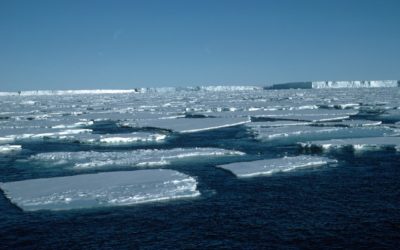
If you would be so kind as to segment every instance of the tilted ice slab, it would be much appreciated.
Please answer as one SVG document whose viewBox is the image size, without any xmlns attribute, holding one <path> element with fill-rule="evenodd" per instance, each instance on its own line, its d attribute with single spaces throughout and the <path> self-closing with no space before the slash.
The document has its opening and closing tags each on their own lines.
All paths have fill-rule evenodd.
<svg viewBox="0 0 400 250">
<path fill-rule="evenodd" d="M 244 155 L 244 152 L 214 148 L 175 148 L 177 149 L 164 150 L 150 149 L 146 150 L 140 149 L 141 150 L 108 152 L 83 151 L 77 152 L 61 152 L 41 153 L 30 157 L 29 160 L 37 163 L 56 166 L 66 165 L 67 166 L 71 166 L 76 169 L 82 169 L 106 167 L 115 167 L 128 166 L 145 167 L 160 166 L 167 165 L 174 161 L 199 157 L 214 157 L 238 155 Z"/>
<path fill-rule="evenodd" d="M 63 210 L 85 208 L 129 205 L 141 203 L 173 199 L 194 197 L 201 194 L 197 190 L 197 183 L 194 178 L 173 170 L 166 170 L 154 169 L 152 170 L 126 171 L 120 172 L 112 172 L 61 177 L 28 180 L 4 183 L 0 183 L 0 187 L 11 201 L 25 211 L 46 210 Z"/>
<path fill-rule="evenodd" d="M 255 122 L 247 123 L 246 126 L 252 128 L 256 128 L 261 127 L 265 128 L 272 127 L 280 127 L 291 126 L 310 125 L 313 123 L 309 122 L 293 121 L 287 120 L 289 121 L 271 121 L 259 122 Z"/>
<path fill-rule="evenodd" d="M 351 127 L 362 127 L 373 126 L 377 126 L 382 124 L 382 121 L 361 120 L 342 120 L 344 121 L 336 122 L 331 122 L 323 123 L 320 125 L 332 126 Z"/>
<path fill-rule="evenodd" d="M 20 151 L 22 149 L 21 145 L 10 145 L 6 144 L 8 145 L 0 145 L 0 154 L 4 154 Z"/>
<path fill-rule="evenodd" d="M 384 121 L 389 120 L 400 121 L 400 109 L 391 109 L 393 110 L 388 110 L 383 114 L 379 115 L 379 119 L 386 120 Z"/>
<path fill-rule="evenodd" d="M 180 133 L 190 133 L 203 131 L 210 130 L 227 127 L 235 126 L 243 124 L 250 122 L 250 118 L 182 118 L 178 119 L 165 119 L 145 120 L 127 124 L 122 124 L 126 126 L 139 127 L 149 127 L 163 129 L 172 131 Z"/>
<path fill-rule="evenodd" d="M 298 156 L 296 157 L 287 157 L 276 159 L 272 159 L 262 160 L 247 162 L 239 162 L 216 166 L 225 169 L 233 173 L 238 177 L 251 177 L 263 175 L 270 175 L 279 172 L 284 172 L 293 170 L 298 168 L 311 167 L 323 165 L 330 163 L 334 163 L 338 161 L 323 157 L 307 156 Z"/>
<path fill-rule="evenodd" d="M 382 136 L 386 134 L 392 134 L 393 130 L 388 128 L 380 127 L 357 127 L 353 128 L 335 127 L 307 126 L 288 126 L 286 127 L 272 127 L 268 128 L 260 127 L 252 127 L 251 130 L 256 134 L 256 139 L 263 140 L 277 140 L 288 139 L 296 141 L 302 141 L 324 139 L 344 138 L 357 137 L 371 137 Z"/>
<path fill-rule="evenodd" d="M 382 147 L 391 147 L 396 149 L 400 147 L 400 137 L 371 137 L 367 138 L 356 138 L 342 139 L 328 140 L 312 141 L 305 143 L 300 143 L 301 146 L 307 148 L 318 147 L 324 149 L 336 148 L 340 148 L 346 146 L 351 146 L 355 149 L 377 148 Z"/>
<path fill-rule="evenodd" d="M 77 142 L 87 144 L 113 145 L 132 144 L 142 142 L 156 142 L 164 140 L 166 137 L 166 135 L 156 133 L 142 132 L 133 132 L 135 133 L 112 134 L 79 134 L 65 137 L 64 140 Z"/>
</svg>

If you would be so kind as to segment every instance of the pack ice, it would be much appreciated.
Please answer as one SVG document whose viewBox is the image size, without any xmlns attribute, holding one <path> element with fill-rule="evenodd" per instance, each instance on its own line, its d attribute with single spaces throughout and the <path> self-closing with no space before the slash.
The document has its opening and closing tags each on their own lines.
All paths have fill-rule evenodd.
<svg viewBox="0 0 400 250">
<path fill-rule="evenodd" d="M 197 183 L 194 178 L 173 170 L 166 170 L 154 169 L 148 170 L 113 172 L 102 173 L 40 179 L 36 179 L 4 183 L 0 183 L 0 187 L 11 201 L 13 203 L 25 211 L 46 210 L 59 210 L 128 205 L 140 203 L 164 200 L 194 197 L 200 195 L 197 189 Z"/>
<path fill-rule="evenodd" d="M 300 168 L 311 167 L 319 166 L 337 162 L 337 161 L 325 157 L 307 156 L 298 156 L 294 157 L 287 157 L 275 159 L 260 160 L 256 161 L 244 162 L 239 162 L 217 166 L 217 167 L 225 169 L 233 173 L 238 177 L 251 177 L 263 175 L 270 175 L 279 172 L 285 172 Z"/>
</svg>

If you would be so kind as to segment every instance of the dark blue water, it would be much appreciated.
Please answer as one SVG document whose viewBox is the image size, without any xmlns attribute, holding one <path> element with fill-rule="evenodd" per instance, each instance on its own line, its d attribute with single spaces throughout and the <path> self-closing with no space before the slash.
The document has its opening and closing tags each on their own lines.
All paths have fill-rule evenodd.
<svg viewBox="0 0 400 250">
<path fill-rule="evenodd" d="M 277 174 L 272 176 L 243 179 L 239 179 L 229 172 L 215 167 L 219 163 L 237 162 L 238 158 L 226 158 L 180 162 L 167 167 L 191 175 L 197 179 L 202 196 L 198 198 L 121 207 L 82 210 L 25 212 L 9 202 L 1 192 L 0 199 L 0 247 L 4 249 L 111 249 L 195 249 L 234 248 L 240 249 L 311 248 L 378 248 L 397 249 L 400 243 L 400 153 L 393 150 L 381 150 L 356 153 L 345 149 L 328 153 L 318 152 L 303 152 L 297 145 L 276 146 L 270 143 L 256 142 L 244 128 L 238 127 L 185 135 L 175 135 L 165 143 L 106 148 L 101 147 L 49 142 L 23 144 L 24 151 L 20 154 L 0 158 L 0 182 L 35 178 L 79 174 L 84 173 L 65 169 L 47 168 L 43 166 L 32 166 L 22 160 L 32 154 L 55 151 L 102 150 L 121 150 L 145 148 L 204 147 L 218 147 L 243 151 L 248 154 L 240 160 L 248 160 L 281 157 L 287 155 L 311 154 L 322 155 L 338 159 L 338 164 Z M 104 124 L 95 128 L 95 133 L 122 132 L 111 125 Z M 127 171 L 135 168 L 120 168 Z M 97 169 L 83 172 L 96 172 Z"/>
</svg>

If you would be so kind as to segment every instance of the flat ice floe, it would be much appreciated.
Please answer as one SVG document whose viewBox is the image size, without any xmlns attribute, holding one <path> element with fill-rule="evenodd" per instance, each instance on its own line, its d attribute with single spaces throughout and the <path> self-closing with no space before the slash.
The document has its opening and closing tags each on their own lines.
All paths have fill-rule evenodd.
<svg viewBox="0 0 400 250">
<path fill-rule="evenodd" d="M 44 164 L 52 166 L 70 166 L 76 169 L 83 169 L 109 167 L 133 166 L 138 167 L 150 167 L 167 165 L 174 161 L 199 157 L 217 157 L 239 155 L 244 155 L 244 152 L 215 148 L 178 148 L 168 150 L 144 149 L 129 151 L 98 152 L 92 151 L 66 152 L 61 152 L 41 153 L 30 157 L 29 160 L 35 163 Z"/>
<path fill-rule="evenodd" d="M 328 140 L 312 141 L 305 143 L 301 143 L 302 146 L 308 148 L 314 147 L 318 147 L 324 149 L 339 148 L 347 146 L 350 146 L 357 150 L 366 149 L 371 148 L 390 147 L 398 149 L 400 146 L 400 137 L 371 137 L 367 138 L 354 138 L 344 139 Z"/>
<path fill-rule="evenodd" d="M 243 124 L 250 122 L 250 118 L 182 118 L 178 119 L 161 119 L 149 120 L 137 121 L 132 123 L 122 124 L 126 126 L 139 127 L 149 127 L 163 129 L 172 131 L 180 133 L 190 133 L 203 131 L 210 130 L 227 127 L 235 126 Z"/>
<path fill-rule="evenodd" d="M 151 170 L 145 170 L 102 173 L 40 179 L 36 179 L 4 183 L 0 183 L 0 187 L 11 201 L 25 211 L 46 210 L 59 210 L 128 205 L 156 201 L 173 199 L 194 197 L 200 195 L 197 189 L 197 183 L 194 178 L 173 170 L 166 170 L 155 169 Z"/>
<path fill-rule="evenodd" d="M 63 140 L 71 141 L 75 141 L 81 143 L 87 144 L 110 145 L 115 145 L 132 144 L 142 142 L 158 142 L 164 140 L 166 137 L 166 135 L 156 133 L 140 132 L 133 132 L 135 133 L 112 134 L 88 134 L 90 133 L 83 134 L 79 134 L 63 138 Z"/>
<path fill-rule="evenodd" d="M 324 165 L 330 163 L 334 163 L 338 161 L 324 157 L 306 156 L 298 156 L 296 157 L 287 157 L 275 159 L 260 160 L 256 161 L 246 162 L 239 162 L 217 166 L 217 167 L 225 169 L 233 173 L 238 177 L 251 177 L 265 175 L 270 175 L 279 172 L 284 172 L 293 170 L 299 168 L 311 167 Z"/>
</svg>

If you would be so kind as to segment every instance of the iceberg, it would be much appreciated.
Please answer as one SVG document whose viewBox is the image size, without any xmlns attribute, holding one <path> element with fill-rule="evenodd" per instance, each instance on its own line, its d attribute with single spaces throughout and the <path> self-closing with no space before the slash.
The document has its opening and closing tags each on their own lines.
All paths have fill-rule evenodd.
<svg viewBox="0 0 400 250">
<path fill-rule="evenodd" d="M 191 133 L 222 128 L 235 126 L 240 125 L 247 123 L 251 121 L 249 118 L 180 118 L 178 119 L 161 119 L 149 120 L 137 121 L 133 123 L 122 123 L 123 126 L 156 128 L 163 129 L 180 133 Z"/>
<path fill-rule="evenodd" d="M 239 91 L 253 91 L 262 90 L 264 87 L 256 86 L 241 86 L 217 85 L 215 86 L 207 86 L 185 87 L 170 87 L 148 88 L 122 89 L 103 89 L 81 90 L 36 90 L 30 91 L 8 92 L 0 92 L 0 96 L 51 96 L 74 95 L 99 95 L 122 94 L 151 93 L 179 92 L 185 91 L 186 92 L 203 91 L 216 92 Z"/>
<path fill-rule="evenodd" d="M 270 175 L 279 172 L 285 172 L 300 168 L 311 167 L 319 166 L 324 165 L 331 163 L 336 163 L 337 161 L 325 157 L 307 156 L 298 156 L 294 157 L 288 157 L 273 159 L 261 160 L 246 162 L 239 162 L 222 165 L 218 165 L 217 167 L 222 168 L 231 172 L 238 177 L 251 177 L 265 175 Z"/>
<path fill-rule="evenodd" d="M 389 148 L 393 148 L 397 149 L 400 145 L 400 137 L 393 137 L 388 136 L 384 137 L 380 137 L 358 138 L 338 139 L 328 140 L 312 141 L 304 143 L 300 143 L 301 146 L 305 148 L 311 148 L 315 147 L 323 149 L 327 149 L 340 148 L 350 146 L 355 150 L 368 149 L 380 148 L 384 147 Z"/>
<path fill-rule="evenodd" d="M 221 149 L 217 148 L 176 148 L 174 149 L 165 150 L 151 149 L 142 149 L 130 151 L 121 151 L 103 152 L 89 151 L 67 152 L 61 152 L 41 153 L 30 157 L 29 160 L 32 162 L 42 166 L 43 164 L 51 166 L 68 166 L 77 169 L 85 169 L 96 168 L 133 166 L 134 167 L 148 167 L 168 165 L 175 161 L 200 157 L 206 157 L 204 158 L 215 157 L 242 155 L 245 153 L 238 151 Z"/>
<path fill-rule="evenodd" d="M 312 87 L 313 89 L 328 88 L 372 88 L 393 87 L 398 87 L 398 81 L 396 80 L 377 80 L 375 81 L 316 81 L 312 82 Z"/>
<path fill-rule="evenodd" d="M 62 210 L 88 208 L 129 205 L 150 202 L 183 198 L 195 197 L 201 195 L 197 188 L 197 181 L 192 177 L 173 170 L 166 170 L 154 169 L 150 170 L 111 172 L 92 174 L 85 174 L 72 176 L 38 179 L 27 180 L 12 182 L 0 183 L 0 187 L 4 192 L 10 201 L 25 211 L 46 210 Z"/>
</svg>

